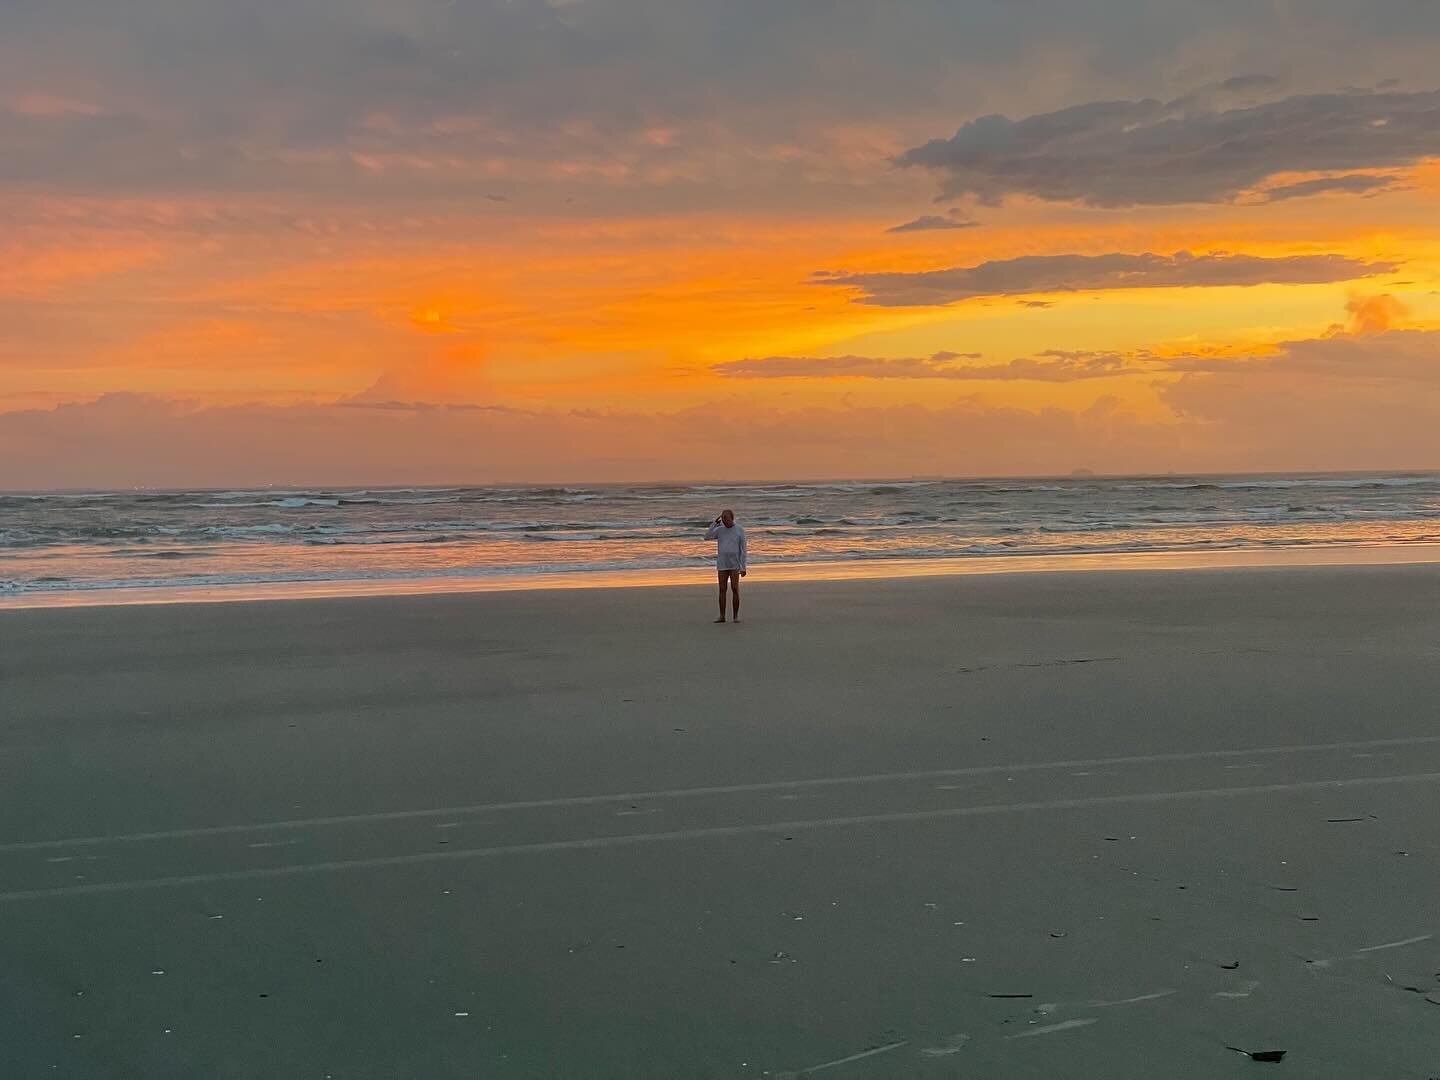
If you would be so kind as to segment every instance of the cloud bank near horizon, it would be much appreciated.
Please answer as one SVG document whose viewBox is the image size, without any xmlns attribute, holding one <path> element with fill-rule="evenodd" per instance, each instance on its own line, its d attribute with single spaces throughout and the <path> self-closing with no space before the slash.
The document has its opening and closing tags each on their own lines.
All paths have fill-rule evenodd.
<svg viewBox="0 0 1440 1080">
<path fill-rule="evenodd" d="M 714 479 L 753 476 L 1056 474 L 1080 467 L 1115 473 L 1414 468 L 1440 458 L 1440 330 L 1392 329 L 1280 343 L 1273 353 L 1238 358 L 1171 358 L 1159 394 L 1168 414 L 1144 416 L 1112 395 L 1080 408 L 1019 408 L 967 393 L 929 405 L 858 404 L 850 407 L 748 408 L 721 400 L 698 408 L 652 413 L 606 410 L 528 410 L 478 403 L 372 402 L 199 406 L 148 395 L 110 394 L 89 402 L 0 413 L 0 489 L 313 483 L 378 483 Z M 1134 357 L 1078 354 L 1047 359 L 1079 369 L 1132 363 Z M 722 467 L 716 467 L 714 417 L 724 416 L 728 449 Z M 662 466 L 653 452 L 657 444 L 668 448 Z"/>
</svg>

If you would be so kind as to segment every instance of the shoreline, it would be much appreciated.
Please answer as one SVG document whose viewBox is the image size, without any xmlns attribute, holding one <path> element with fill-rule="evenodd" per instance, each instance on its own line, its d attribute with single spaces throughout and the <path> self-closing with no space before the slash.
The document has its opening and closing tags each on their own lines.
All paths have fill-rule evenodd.
<svg viewBox="0 0 1440 1080">
<path fill-rule="evenodd" d="M 1126 571 L 1245 570 L 1322 567 L 1423 565 L 1440 563 L 1440 543 L 1284 546 L 1260 549 L 993 555 L 911 559 L 886 559 L 756 564 L 757 583 L 891 580 L 1047 573 L 1084 573 Z M 698 586 L 713 584 L 712 571 L 705 566 L 683 568 L 539 573 L 508 575 L 282 581 L 201 585 L 133 586 L 0 595 L 0 610 L 17 610 L 405 596 Z"/>
</svg>

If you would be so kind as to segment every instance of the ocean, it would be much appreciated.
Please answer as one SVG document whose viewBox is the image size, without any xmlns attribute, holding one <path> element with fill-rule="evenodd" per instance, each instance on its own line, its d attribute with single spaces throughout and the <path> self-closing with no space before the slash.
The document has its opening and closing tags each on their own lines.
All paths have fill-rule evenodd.
<svg viewBox="0 0 1440 1080">
<path fill-rule="evenodd" d="M 951 479 L 715 485 L 685 484 L 57 492 L 0 494 L 0 596 L 96 593 L 136 588 L 178 590 L 261 583 L 400 581 L 515 582 L 609 571 L 699 571 L 715 557 L 702 532 L 721 509 L 733 508 L 748 531 L 752 564 L 879 564 L 884 560 L 1014 558 L 1073 554 L 1214 551 L 1323 546 L 1402 545 L 1440 542 L 1440 473 L 1368 474 Z"/>
</svg>

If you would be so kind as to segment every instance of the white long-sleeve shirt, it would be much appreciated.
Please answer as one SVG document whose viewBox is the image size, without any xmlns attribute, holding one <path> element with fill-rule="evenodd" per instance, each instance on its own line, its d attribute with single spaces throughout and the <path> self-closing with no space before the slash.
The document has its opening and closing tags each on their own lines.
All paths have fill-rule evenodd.
<svg viewBox="0 0 1440 1080">
<path fill-rule="evenodd" d="M 705 540 L 715 540 L 717 544 L 717 570 L 747 570 L 747 546 L 745 530 L 739 524 L 727 528 L 723 523 L 716 522 L 711 525 L 705 536 Z"/>
</svg>

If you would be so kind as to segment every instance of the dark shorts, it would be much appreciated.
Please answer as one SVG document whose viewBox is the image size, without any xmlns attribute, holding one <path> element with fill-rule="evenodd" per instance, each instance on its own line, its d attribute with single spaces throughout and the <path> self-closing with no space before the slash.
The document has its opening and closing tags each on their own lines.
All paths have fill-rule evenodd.
<svg viewBox="0 0 1440 1080">
<path fill-rule="evenodd" d="M 739 569 L 718 569 L 718 580 L 722 583 L 729 579 L 733 581 L 738 585 L 740 573 Z"/>
</svg>

